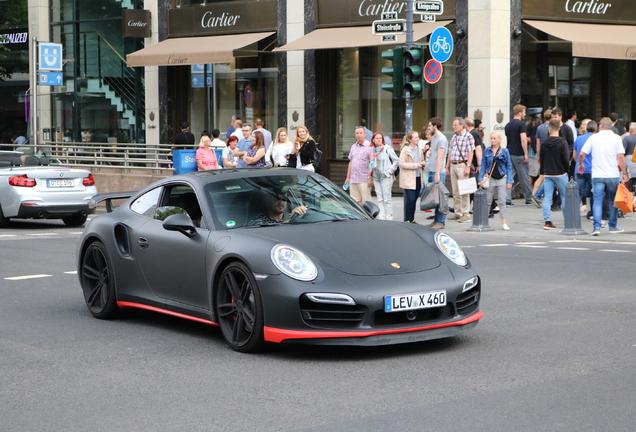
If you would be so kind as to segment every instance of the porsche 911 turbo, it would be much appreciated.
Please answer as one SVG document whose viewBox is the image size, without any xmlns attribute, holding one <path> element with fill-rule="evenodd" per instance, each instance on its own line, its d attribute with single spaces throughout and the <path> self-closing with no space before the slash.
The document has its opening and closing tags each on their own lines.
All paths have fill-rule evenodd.
<svg viewBox="0 0 636 432">
<path fill-rule="evenodd" d="M 456 336 L 474 327 L 482 316 L 479 306 L 482 282 L 458 244 L 448 234 L 420 225 L 374 219 L 379 209 L 370 201 L 361 207 L 336 185 L 318 174 L 289 168 L 247 169 L 204 171 L 178 175 L 155 182 L 141 191 L 95 195 L 92 207 L 105 200 L 107 212 L 90 219 L 78 244 L 77 257 L 78 276 L 87 306 L 93 316 L 104 319 L 115 318 L 120 310 L 130 308 L 144 309 L 218 326 L 226 342 L 237 352 L 259 351 L 265 343 L 352 345 L 381 345 L 407 343 Z M 112 200 L 127 199 L 113 210 Z"/>
</svg>

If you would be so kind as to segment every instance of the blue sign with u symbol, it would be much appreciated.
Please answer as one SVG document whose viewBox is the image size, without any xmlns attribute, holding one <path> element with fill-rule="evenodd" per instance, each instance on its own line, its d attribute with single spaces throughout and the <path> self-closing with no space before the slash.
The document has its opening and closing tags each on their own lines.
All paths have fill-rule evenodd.
<svg viewBox="0 0 636 432">
<path fill-rule="evenodd" d="M 62 44 L 56 43 L 39 42 L 39 71 L 63 71 Z"/>
</svg>

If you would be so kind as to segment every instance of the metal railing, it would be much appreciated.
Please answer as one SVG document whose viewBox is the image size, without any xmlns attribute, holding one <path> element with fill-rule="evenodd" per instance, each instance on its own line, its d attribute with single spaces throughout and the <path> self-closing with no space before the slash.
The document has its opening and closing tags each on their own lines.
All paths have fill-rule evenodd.
<svg viewBox="0 0 636 432">
<path fill-rule="evenodd" d="M 149 170 L 173 170 L 171 155 L 171 145 L 154 145 L 119 143 L 52 142 L 46 142 L 34 149 L 33 145 L 2 145 L 3 150 L 13 150 L 28 154 L 33 154 L 37 156 L 45 155 L 49 158 L 51 165 L 57 164 L 72 167 L 94 167 Z"/>
</svg>

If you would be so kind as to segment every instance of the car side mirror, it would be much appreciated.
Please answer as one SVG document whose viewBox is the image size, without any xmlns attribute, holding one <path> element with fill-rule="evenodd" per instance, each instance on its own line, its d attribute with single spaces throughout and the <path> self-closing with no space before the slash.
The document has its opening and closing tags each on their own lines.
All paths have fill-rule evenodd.
<svg viewBox="0 0 636 432">
<path fill-rule="evenodd" d="M 176 231 L 180 232 L 190 238 L 197 236 L 197 230 L 189 216 L 186 214 L 174 214 L 169 216 L 164 220 L 163 224 L 163 228 L 169 231 Z"/>
<path fill-rule="evenodd" d="M 363 206 L 364 210 L 373 218 L 375 219 L 379 213 L 380 211 L 379 207 L 373 202 L 371 201 L 364 201 Z"/>
</svg>

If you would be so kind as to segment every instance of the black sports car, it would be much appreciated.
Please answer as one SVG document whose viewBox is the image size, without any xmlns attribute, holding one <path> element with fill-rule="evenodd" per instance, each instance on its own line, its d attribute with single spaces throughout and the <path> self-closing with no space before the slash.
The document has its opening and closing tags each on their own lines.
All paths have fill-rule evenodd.
<svg viewBox="0 0 636 432">
<path fill-rule="evenodd" d="M 287 343 L 357 345 L 395 344 L 455 336 L 475 326 L 482 315 L 479 309 L 481 282 L 461 248 L 446 234 L 421 225 L 372 219 L 379 209 L 370 201 L 362 208 L 331 181 L 317 174 L 289 168 L 215 170 L 178 175 L 154 183 L 139 192 L 95 195 L 92 205 L 105 200 L 109 211 L 90 220 L 78 245 L 78 274 L 88 309 L 97 318 L 114 318 L 121 307 L 145 309 L 219 326 L 228 344 L 237 351 L 256 351 L 266 342 Z M 111 199 L 131 198 L 112 211 Z"/>
</svg>

